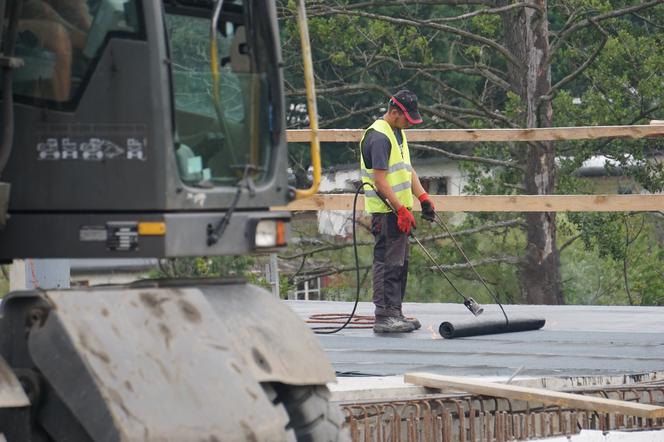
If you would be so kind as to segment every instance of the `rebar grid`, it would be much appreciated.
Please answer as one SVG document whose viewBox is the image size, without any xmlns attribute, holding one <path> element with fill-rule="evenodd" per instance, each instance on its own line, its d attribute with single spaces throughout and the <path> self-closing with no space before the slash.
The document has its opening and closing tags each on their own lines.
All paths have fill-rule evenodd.
<svg viewBox="0 0 664 442">
<path fill-rule="evenodd" d="M 416 442 L 501 442 L 577 434 L 583 429 L 607 431 L 625 429 L 664 429 L 664 419 L 649 419 L 615 413 L 602 413 L 485 396 L 461 395 L 452 397 L 448 395 L 432 395 L 417 399 L 364 403 L 350 403 L 341 405 L 354 442 Z M 650 386 L 646 385 L 590 389 L 583 390 L 576 393 L 634 402 L 658 405 L 664 404 L 664 385 Z"/>
</svg>

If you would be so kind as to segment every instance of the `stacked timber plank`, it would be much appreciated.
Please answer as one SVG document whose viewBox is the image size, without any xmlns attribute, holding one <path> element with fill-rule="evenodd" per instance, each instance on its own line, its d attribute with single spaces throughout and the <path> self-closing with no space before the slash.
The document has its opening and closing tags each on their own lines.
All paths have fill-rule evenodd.
<svg viewBox="0 0 664 442">
<path fill-rule="evenodd" d="M 404 375 L 404 381 L 410 383 L 431 388 L 468 392 L 473 394 L 534 402 L 549 405 L 556 405 L 579 410 L 587 410 L 605 413 L 620 413 L 627 416 L 636 416 L 651 419 L 664 418 L 664 407 L 653 405 L 569 393 L 476 380 L 428 373 L 409 373 Z"/>
</svg>

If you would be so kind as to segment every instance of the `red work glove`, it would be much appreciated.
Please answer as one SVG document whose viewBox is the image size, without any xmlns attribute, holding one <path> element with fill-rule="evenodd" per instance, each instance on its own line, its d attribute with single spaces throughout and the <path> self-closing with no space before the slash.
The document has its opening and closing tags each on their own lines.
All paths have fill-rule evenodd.
<svg viewBox="0 0 664 442">
<path fill-rule="evenodd" d="M 425 192 L 418 197 L 421 204 L 422 210 L 421 216 L 425 220 L 432 222 L 435 220 L 435 209 L 434 205 L 430 199 L 428 194 Z"/>
<path fill-rule="evenodd" d="M 409 234 L 411 229 L 416 227 L 415 220 L 412 214 L 407 207 L 402 205 L 397 212 L 397 225 L 400 231 Z"/>
</svg>

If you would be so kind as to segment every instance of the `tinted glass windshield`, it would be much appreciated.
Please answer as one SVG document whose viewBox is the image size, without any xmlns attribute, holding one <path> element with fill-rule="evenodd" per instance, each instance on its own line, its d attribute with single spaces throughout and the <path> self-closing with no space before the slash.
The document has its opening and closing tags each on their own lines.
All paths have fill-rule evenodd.
<svg viewBox="0 0 664 442">
<path fill-rule="evenodd" d="M 18 96 L 42 99 L 57 102 L 67 102 L 75 98 L 90 73 L 106 42 L 114 35 L 129 38 L 138 38 L 142 33 L 137 0 L 25 0 L 18 25 L 18 37 L 16 47 L 16 56 L 24 60 L 25 66 L 13 72 L 14 93 Z"/>
<path fill-rule="evenodd" d="M 169 34 L 175 107 L 176 141 L 176 154 L 180 176 L 188 185 L 204 187 L 235 185 L 246 173 L 257 182 L 266 176 L 271 146 L 269 121 L 270 109 L 267 75 L 255 67 L 252 46 L 242 10 L 238 5 L 234 5 L 234 12 L 230 14 L 223 11 L 216 36 L 218 48 L 218 77 L 214 76 L 211 64 L 210 18 L 170 14 L 167 15 L 167 29 Z"/>
</svg>

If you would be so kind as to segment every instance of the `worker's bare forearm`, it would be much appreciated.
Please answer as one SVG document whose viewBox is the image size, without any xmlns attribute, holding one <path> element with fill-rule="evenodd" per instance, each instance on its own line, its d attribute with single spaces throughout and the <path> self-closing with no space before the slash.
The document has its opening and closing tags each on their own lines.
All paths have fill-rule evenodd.
<svg viewBox="0 0 664 442">
<path fill-rule="evenodd" d="M 415 196 L 419 198 L 419 196 L 426 192 L 421 183 L 417 174 L 413 168 L 412 170 L 412 176 L 411 180 L 412 186 L 412 191 Z"/>
</svg>

